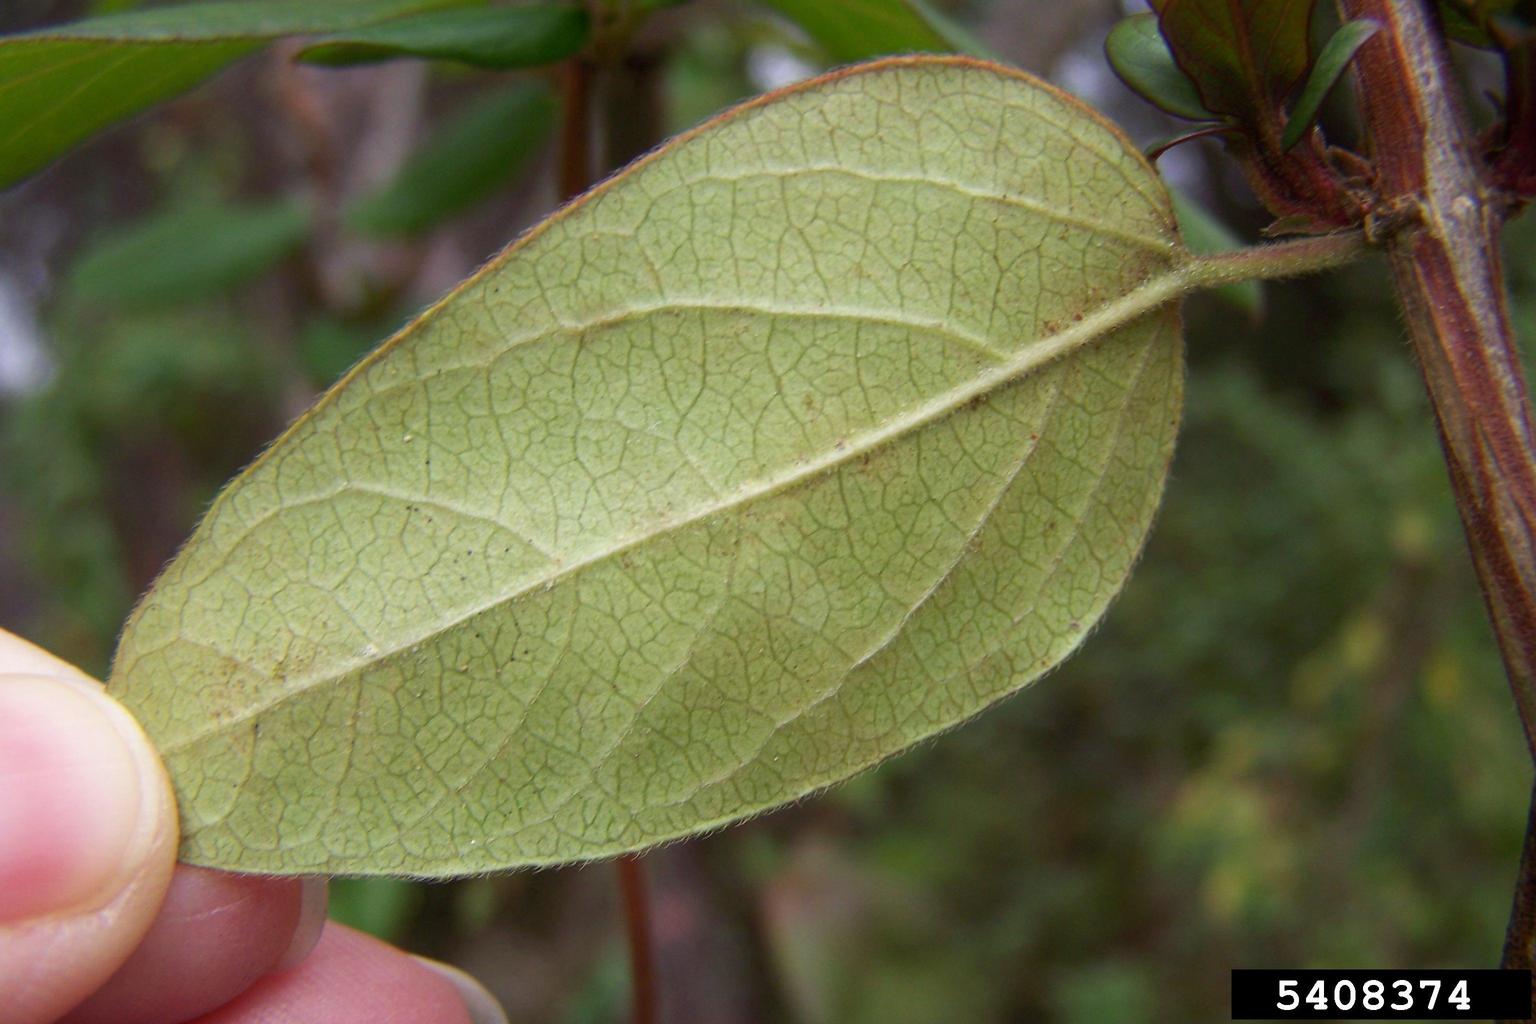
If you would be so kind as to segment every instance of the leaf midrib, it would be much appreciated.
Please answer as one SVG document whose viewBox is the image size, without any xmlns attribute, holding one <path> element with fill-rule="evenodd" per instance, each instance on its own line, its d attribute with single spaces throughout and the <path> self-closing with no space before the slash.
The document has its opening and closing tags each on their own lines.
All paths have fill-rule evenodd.
<svg viewBox="0 0 1536 1024">
<path fill-rule="evenodd" d="M 243 724 L 315 688 L 333 682 L 426 643 L 474 617 L 544 589 L 600 563 L 621 556 L 649 542 L 777 494 L 833 470 L 950 415 L 972 401 L 1014 381 L 1184 295 L 1192 286 L 1188 263 L 1179 263 L 1151 276 L 1125 294 L 1100 306 L 1066 329 L 1042 337 L 1009 360 L 985 370 L 966 383 L 947 390 L 898 417 L 812 459 L 792 466 L 788 472 L 744 485 L 721 500 L 702 505 L 677 518 L 664 521 L 629 538 L 560 566 L 556 570 L 452 618 L 409 640 L 321 675 L 299 680 L 272 699 L 258 702 L 203 729 L 166 743 L 162 750 L 167 754 L 179 752 L 203 740 Z"/>
</svg>

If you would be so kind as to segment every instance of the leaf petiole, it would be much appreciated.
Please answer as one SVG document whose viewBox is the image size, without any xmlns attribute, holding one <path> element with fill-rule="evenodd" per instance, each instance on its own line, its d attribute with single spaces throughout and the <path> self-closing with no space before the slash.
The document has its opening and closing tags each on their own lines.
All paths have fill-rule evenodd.
<svg viewBox="0 0 1536 1024">
<path fill-rule="evenodd" d="M 1299 276 L 1346 265 L 1364 255 L 1369 249 L 1363 230 L 1354 230 L 1294 239 L 1217 253 L 1191 257 L 1180 269 L 1189 290 L 1211 288 L 1249 281 Z"/>
</svg>

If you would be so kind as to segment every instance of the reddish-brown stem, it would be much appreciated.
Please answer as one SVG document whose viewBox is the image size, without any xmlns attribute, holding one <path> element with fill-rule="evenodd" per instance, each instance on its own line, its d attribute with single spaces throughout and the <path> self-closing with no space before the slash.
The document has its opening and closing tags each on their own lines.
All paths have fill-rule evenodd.
<svg viewBox="0 0 1536 1024">
<path fill-rule="evenodd" d="M 1506 306 L 1499 243 L 1503 207 L 1482 182 L 1435 17 L 1426 0 L 1340 0 L 1347 16 L 1376 18 L 1385 28 L 1361 49 L 1358 64 L 1362 107 L 1370 136 L 1381 208 L 1408 225 L 1386 240 L 1394 281 L 1433 405 L 1452 482 L 1499 645 L 1528 740 L 1536 756 L 1536 431 Z"/>
<path fill-rule="evenodd" d="M 1507 310 L 1498 240 L 1506 207 L 1484 182 L 1431 0 L 1339 0 L 1345 17 L 1376 19 L 1384 28 L 1361 49 L 1356 65 L 1362 107 L 1374 160 L 1379 218 L 1400 226 L 1385 239 L 1396 289 L 1429 392 L 1452 485 L 1489 614 L 1529 745 L 1536 757 L 1536 438 L 1527 390 Z M 1532 857 L 1523 860 L 1504 963 L 1510 967 L 1531 967 L 1536 915 L 1530 912 Z"/>
<path fill-rule="evenodd" d="M 631 990 L 631 1024 L 657 1024 L 658 995 L 651 934 L 647 888 L 643 866 L 638 855 L 624 855 L 615 860 L 623 904 L 630 964 Z"/>
<path fill-rule="evenodd" d="M 563 70 L 562 98 L 563 106 L 559 144 L 559 186 L 562 200 L 567 201 L 585 191 L 591 184 L 593 179 L 591 150 L 592 116 L 591 102 L 593 65 L 584 55 L 568 60 Z"/>
<path fill-rule="evenodd" d="M 1516 886 L 1501 962 L 1505 968 L 1532 969 L 1532 936 L 1536 934 L 1536 787 L 1533 787 L 1525 841 L 1523 846 Z"/>
</svg>

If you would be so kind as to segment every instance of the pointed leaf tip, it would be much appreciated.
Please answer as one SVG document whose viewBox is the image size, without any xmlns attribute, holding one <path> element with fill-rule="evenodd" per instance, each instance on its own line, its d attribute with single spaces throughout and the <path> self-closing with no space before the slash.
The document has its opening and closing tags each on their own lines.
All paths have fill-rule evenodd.
<svg viewBox="0 0 1536 1024">
<path fill-rule="evenodd" d="M 1288 150 L 1301 140 L 1315 122 L 1323 102 L 1342 76 L 1359 48 L 1379 31 L 1380 25 L 1372 19 L 1359 19 L 1344 23 L 1333 35 L 1321 50 L 1287 122 L 1281 144 L 1283 150 Z"/>
</svg>

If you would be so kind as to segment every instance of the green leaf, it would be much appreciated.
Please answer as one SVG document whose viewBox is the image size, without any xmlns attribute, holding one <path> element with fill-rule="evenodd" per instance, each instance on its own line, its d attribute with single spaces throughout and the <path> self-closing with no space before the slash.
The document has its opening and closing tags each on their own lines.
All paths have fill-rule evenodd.
<svg viewBox="0 0 1536 1024">
<path fill-rule="evenodd" d="M 1113 70 L 1136 93 L 1170 114 L 1193 120 L 1212 120 L 1216 117 L 1205 108 L 1193 83 L 1178 66 L 1158 27 L 1157 17 L 1152 14 L 1139 14 L 1123 19 L 1112 28 L 1105 41 L 1106 55 Z"/>
<path fill-rule="evenodd" d="M 447 60 L 490 69 L 513 69 L 553 63 L 578 52 L 588 39 L 588 18 L 585 9 L 568 4 L 544 3 L 513 7 L 440 11 L 396 20 L 348 32 L 322 37 L 299 53 L 300 60 L 337 67 L 407 57 Z"/>
<path fill-rule="evenodd" d="M 163 211 L 102 236 L 83 253 L 71 269 L 70 285 L 75 296 L 83 300 L 146 308 L 196 299 L 227 289 L 262 274 L 299 247 L 308 233 L 310 218 L 305 204 L 286 199 L 247 205 L 204 203 Z"/>
<path fill-rule="evenodd" d="M 1315 121 L 1322 103 L 1335 86 L 1359 48 L 1379 30 L 1379 23 L 1369 19 L 1359 19 L 1342 24 L 1321 50 L 1287 122 L 1281 145 L 1286 151 L 1299 142 Z"/>
<path fill-rule="evenodd" d="M 935 33 L 944 41 L 946 51 L 1003 63 L 1001 56 L 981 41 L 977 35 L 950 15 L 934 8 L 929 0 L 903 0 L 905 6 L 915 14 Z"/>
<path fill-rule="evenodd" d="M 1309 31 L 1315 0 L 1152 0 L 1164 38 L 1180 68 L 1193 81 L 1206 109 L 1262 131 L 1271 126 L 1278 136 L 1284 103 L 1310 64 Z"/>
<path fill-rule="evenodd" d="M 249 871 L 443 875 L 607 856 L 739 820 L 838 781 L 968 717 L 1048 671 L 1081 643 L 1127 576 L 1159 500 L 1181 405 L 1180 297 L 1192 280 L 1161 180 L 1118 130 L 1066 95 L 1024 74 L 966 58 L 884 60 L 820 78 L 742 106 L 665 146 L 547 220 L 361 363 L 228 487 L 126 626 L 109 684 L 157 742 L 178 791 L 187 861 Z"/>
<path fill-rule="evenodd" d="M 189 89 L 236 60 L 285 35 L 347 30 L 405 14 L 478 0 L 239 0 L 233 2 L 192 4 L 116 14 L 0 38 L 0 187 L 8 186 L 45 166 L 66 150 L 105 127 Z"/>
<path fill-rule="evenodd" d="M 834 4 L 821 0 L 761 0 L 768 6 L 798 24 L 836 62 L 850 62 L 888 54 L 949 51 L 957 47 L 925 15 L 924 8 L 910 0 L 843 0 Z"/>
<path fill-rule="evenodd" d="M 1201 204 L 1178 189 L 1169 189 L 1182 236 L 1192 252 L 1200 255 L 1240 249 L 1244 243 L 1229 227 Z M 1247 280 L 1221 286 L 1210 293 L 1255 321 L 1262 317 L 1264 310 L 1264 294 L 1262 282 L 1258 280 Z"/>
<path fill-rule="evenodd" d="M 348 223 L 357 230 L 375 235 L 408 235 L 422 232 L 515 181 L 525 166 L 539 153 L 555 123 L 555 102 L 547 87 L 536 83 L 520 83 L 476 98 L 412 154 L 391 182 L 363 198 L 347 212 Z"/>
</svg>

